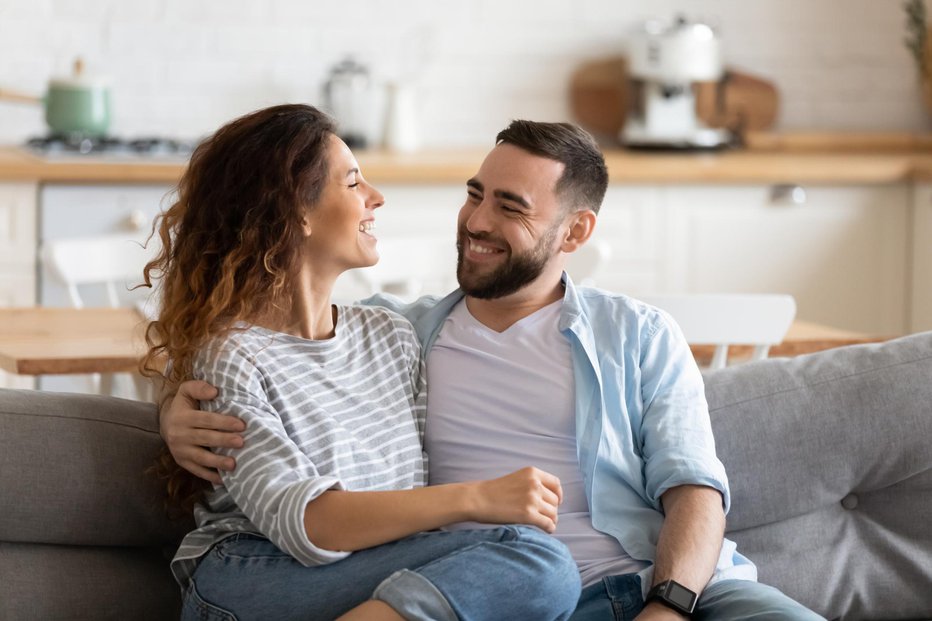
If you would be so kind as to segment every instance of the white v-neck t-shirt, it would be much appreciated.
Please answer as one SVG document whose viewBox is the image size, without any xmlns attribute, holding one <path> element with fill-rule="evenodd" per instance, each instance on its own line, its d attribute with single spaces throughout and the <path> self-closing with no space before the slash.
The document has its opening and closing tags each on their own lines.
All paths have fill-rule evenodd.
<svg viewBox="0 0 932 621">
<path fill-rule="evenodd" d="M 429 476 L 431 485 L 496 478 L 530 465 L 559 476 L 564 495 L 555 536 L 569 548 L 580 570 L 584 588 L 605 576 L 637 572 L 648 564 L 631 558 L 613 537 L 593 529 L 577 455 L 575 420 L 575 387 L 569 341 L 558 330 L 562 299 L 550 304 L 499 333 L 483 325 L 471 315 L 463 299 L 450 313 L 429 353 L 427 368 L 428 411 L 424 446 L 430 458 Z M 480 525 L 465 522 L 451 528 L 474 528 Z"/>
</svg>

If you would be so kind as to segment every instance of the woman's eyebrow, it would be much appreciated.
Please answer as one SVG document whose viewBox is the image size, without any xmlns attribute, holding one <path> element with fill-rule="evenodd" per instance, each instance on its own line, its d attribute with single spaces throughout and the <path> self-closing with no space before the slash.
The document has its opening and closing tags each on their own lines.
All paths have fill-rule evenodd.
<svg viewBox="0 0 932 621">
<path fill-rule="evenodd" d="M 357 168 L 352 168 L 346 173 L 345 177 L 348 177 L 355 174 L 359 173 L 359 169 Z"/>
</svg>

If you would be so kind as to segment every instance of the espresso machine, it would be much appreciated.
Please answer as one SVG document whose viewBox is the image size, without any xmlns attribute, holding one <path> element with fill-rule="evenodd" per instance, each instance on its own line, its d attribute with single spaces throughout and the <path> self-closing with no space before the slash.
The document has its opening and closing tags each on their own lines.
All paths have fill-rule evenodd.
<svg viewBox="0 0 932 621">
<path fill-rule="evenodd" d="M 650 21 L 631 38 L 628 56 L 628 100 L 624 126 L 619 137 L 624 146 L 640 148 L 712 149 L 729 145 L 734 138 L 729 129 L 709 127 L 702 122 L 697 113 L 695 88 L 700 83 L 720 81 L 725 76 L 720 38 L 710 25 L 678 16 L 673 22 Z"/>
</svg>

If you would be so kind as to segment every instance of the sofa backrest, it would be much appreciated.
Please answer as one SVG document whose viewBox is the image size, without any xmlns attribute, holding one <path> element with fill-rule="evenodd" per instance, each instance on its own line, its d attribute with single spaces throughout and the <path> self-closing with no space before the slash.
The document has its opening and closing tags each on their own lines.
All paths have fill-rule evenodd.
<svg viewBox="0 0 932 621">
<path fill-rule="evenodd" d="M 737 542 L 738 549 L 758 565 L 760 581 L 776 586 L 829 619 L 932 619 L 932 331 L 883 343 L 841 348 L 791 359 L 774 359 L 729 368 L 706 375 L 706 388 L 718 453 L 728 471 L 733 507 L 728 517 L 727 536 Z"/>
<path fill-rule="evenodd" d="M 0 619 L 163 619 L 176 618 L 181 596 L 167 565 L 182 535 L 192 527 L 192 522 L 167 520 L 162 485 L 146 472 L 161 448 L 155 405 L 97 396 L 10 390 L 0 390 L 0 551 Z"/>
</svg>

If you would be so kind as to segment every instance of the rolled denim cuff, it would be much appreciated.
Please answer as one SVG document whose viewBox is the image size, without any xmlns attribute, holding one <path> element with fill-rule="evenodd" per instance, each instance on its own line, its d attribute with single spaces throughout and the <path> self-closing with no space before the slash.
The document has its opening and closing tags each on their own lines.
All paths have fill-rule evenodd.
<svg viewBox="0 0 932 621">
<path fill-rule="evenodd" d="M 418 573 L 408 570 L 400 570 L 385 579 L 374 591 L 372 598 L 386 603 L 408 621 L 457 621 L 457 616 L 447 599 L 433 583 Z"/>
</svg>

